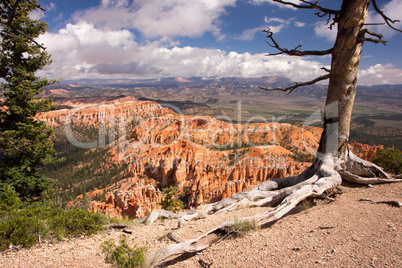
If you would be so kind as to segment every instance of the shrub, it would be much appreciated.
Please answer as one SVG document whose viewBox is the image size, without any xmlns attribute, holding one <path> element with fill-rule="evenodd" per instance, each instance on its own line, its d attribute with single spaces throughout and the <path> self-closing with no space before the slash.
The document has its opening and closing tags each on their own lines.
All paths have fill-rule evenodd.
<svg viewBox="0 0 402 268">
<path fill-rule="evenodd" d="M 164 188 L 162 192 L 165 196 L 165 197 L 161 204 L 164 210 L 165 209 L 173 212 L 177 212 L 181 210 L 184 206 L 183 202 L 179 199 L 178 198 L 178 188 L 176 187 L 171 186 L 167 188 Z"/>
<path fill-rule="evenodd" d="M 102 245 L 102 251 L 106 254 L 105 261 L 110 264 L 115 265 L 120 268 L 121 267 L 127 268 L 134 267 L 141 267 L 144 263 L 145 259 L 146 247 L 137 247 L 131 248 L 127 243 L 125 236 L 122 236 L 119 242 L 119 245 L 116 245 L 114 240 L 112 239 L 105 241 Z"/>
<path fill-rule="evenodd" d="M 399 149 L 395 148 L 397 149 L 382 149 L 378 150 L 375 156 L 372 160 L 372 162 L 384 168 L 385 171 L 394 173 L 395 175 L 401 174 L 402 170 L 402 153 Z"/>
<path fill-rule="evenodd" d="M 12 211 L 20 207 L 21 207 L 22 203 L 17 194 L 12 186 L 5 184 L 0 184 L 0 215 L 5 212 Z"/>
<path fill-rule="evenodd" d="M 76 209 L 69 211 L 64 211 L 59 208 L 58 213 L 51 218 L 50 222 L 57 238 L 61 239 L 66 236 L 90 235 L 96 233 L 101 230 L 102 226 L 101 218 L 98 217 L 95 213 L 80 209 Z"/>
<path fill-rule="evenodd" d="M 41 216 L 37 209 L 24 209 L 19 211 L 13 211 L 9 213 L 3 214 L 0 223 L 0 251 L 7 249 L 11 245 L 21 245 L 28 248 L 32 246 L 37 241 L 40 236 L 43 237 L 48 233 L 48 228 L 45 220 Z"/>
<path fill-rule="evenodd" d="M 61 208 L 50 208 L 43 205 L 33 205 L 29 207 L 21 209 L 15 209 L 7 211 L 3 210 L 0 214 L 0 251 L 7 249 L 11 245 L 19 245 L 28 248 L 35 244 L 39 238 L 49 238 L 59 240 L 65 237 L 84 235 L 90 235 L 96 233 L 101 230 L 102 226 L 107 220 L 105 216 L 78 209 L 67 211 Z"/>
<path fill-rule="evenodd" d="M 238 237 L 244 236 L 246 234 L 259 228 L 256 220 L 254 219 L 249 220 L 247 219 L 235 219 L 233 225 L 229 226 L 228 225 L 226 229 L 228 237 L 229 236 Z"/>
</svg>

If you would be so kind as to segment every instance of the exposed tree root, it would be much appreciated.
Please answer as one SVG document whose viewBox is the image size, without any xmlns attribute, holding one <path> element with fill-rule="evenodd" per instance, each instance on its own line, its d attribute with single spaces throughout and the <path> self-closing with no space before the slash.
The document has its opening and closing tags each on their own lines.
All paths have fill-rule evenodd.
<svg viewBox="0 0 402 268">
<path fill-rule="evenodd" d="M 337 170 L 344 180 L 350 182 L 358 184 L 369 184 L 390 183 L 402 181 L 400 179 L 396 179 L 384 172 L 382 168 L 368 161 L 361 159 L 355 155 L 350 151 L 347 152 L 347 157 L 349 160 L 342 165 L 342 169 Z"/>
<path fill-rule="evenodd" d="M 195 218 L 201 215 L 221 213 L 235 210 L 242 207 L 247 207 L 276 206 L 274 210 L 255 215 L 225 222 L 200 237 L 171 245 L 154 252 L 147 257 L 147 265 L 153 266 L 158 264 L 173 256 L 188 253 L 193 253 L 201 251 L 205 249 L 214 243 L 231 236 L 238 231 L 234 228 L 236 223 L 241 222 L 248 223 L 253 222 L 257 228 L 270 224 L 280 219 L 296 206 L 300 202 L 305 199 L 311 197 L 321 197 L 326 190 L 337 187 L 341 184 L 342 179 L 356 183 L 363 184 L 369 184 L 395 182 L 401 182 L 401 179 L 394 179 L 383 171 L 381 168 L 367 161 L 360 159 L 349 151 L 342 159 L 328 155 L 324 157 L 298 176 L 281 179 L 275 179 L 263 182 L 247 193 L 245 192 L 237 193 L 227 198 L 212 204 L 208 204 L 200 210 L 194 210 L 188 211 L 178 214 L 161 210 L 155 211 L 151 213 L 146 222 L 150 224 L 160 217 L 175 219 L 179 219 L 179 227 L 183 225 L 185 221 Z"/>
<path fill-rule="evenodd" d="M 402 203 L 398 201 L 394 200 L 386 201 L 375 201 L 371 199 L 362 198 L 362 199 L 358 200 L 361 201 L 368 201 L 374 204 L 377 204 L 382 203 L 387 204 L 391 206 L 400 207 L 402 207 Z"/>
</svg>

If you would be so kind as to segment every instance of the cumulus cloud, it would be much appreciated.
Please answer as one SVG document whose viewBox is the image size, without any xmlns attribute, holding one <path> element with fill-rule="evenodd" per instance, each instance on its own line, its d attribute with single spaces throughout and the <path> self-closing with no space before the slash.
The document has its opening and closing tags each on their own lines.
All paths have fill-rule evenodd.
<svg viewBox="0 0 402 268">
<path fill-rule="evenodd" d="M 381 64 L 377 64 L 373 66 L 371 66 L 365 70 L 361 70 L 359 74 L 360 77 L 363 78 L 368 77 L 379 78 L 383 78 L 382 72 L 384 71 L 384 66 Z"/>
<path fill-rule="evenodd" d="M 313 79 L 323 74 L 322 63 L 307 58 L 293 57 L 282 55 L 267 57 L 263 54 L 239 53 L 210 48 L 203 48 L 180 45 L 177 37 L 187 36 L 194 37 L 210 32 L 220 37 L 219 19 L 225 11 L 226 7 L 234 4 L 236 0 L 139 0 L 134 2 L 126 0 L 101 0 L 100 6 L 75 14 L 76 20 L 57 32 L 47 33 L 39 38 L 39 42 L 45 45 L 52 56 L 53 63 L 38 74 L 51 78 L 80 79 L 84 78 L 107 79 L 115 79 L 126 78 L 135 79 L 169 77 L 200 77 L 204 78 L 282 76 L 298 82 Z M 388 65 L 376 65 L 359 72 L 359 84 L 402 83 L 402 71 Z M 289 26 L 303 27 L 306 25 L 291 19 L 286 20 L 275 17 L 265 17 L 263 26 L 245 30 L 239 39 L 252 40 L 257 32 L 268 27 L 276 33 Z M 316 34 L 331 39 L 327 32 L 317 28 Z M 132 29 L 136 29 L 141 38 L 136 37 Z"/>
<path fill-rule="evenodd" d="M 359 84 L 367 85 L 386 84 L 402 84 L 402 70 L 397 68 L 391 64 L 387 64 L 383 65 L 381 64 L 377 64 L 365 69 L 359 71 L 358 78 Z"/>
<path fill-rule="evenodd" d="M 138 30 L 145 38 L 176 37 L 182 36 L 195 37 L 202 36 L 205 32 L 210 32 L 220 39 L 224 37 L 220 31 L 220 24 L 219 17 L 225 12 L 225 8 L 234 5 L 237 0 L 194 0 L 190 1 L 186 0 L 138 0 L 130 3 L 126 0 L 103 0 L 99 7 L 93 8 L 76 13 L 74 17 L 76 21 L 83 20 L 92 23 L 98 27 L 113 29 L 118 29 L 122 28 Z"/>
<path fill-rule="evenodd" d="M 306 58 L 281 55 L 269 57 L 262 53 L 253 54 L 247 53 L 228 52 L 217 49 L 192 47 L 188 46 L 183 47 L 175 46 L 169 48 L 159 41 L 148 42 L 144 44 L 140 44 L 135 41 L 135 37 L 130 31 L 122 29 L 115 30 L 97 29 L 94 24 L 82 21 L 76 24 L 70 24 L 56 33 L 47 33 L 38 40 L 48 46 L 48 51 L 52 54 L 53 64 L 45 68 L 39 75 L 54 78 L 78 79 L 83 78 L 113 79 L 128 78 L 134 79 L 168 77 L 202 77 L 206 78 L 237 77 L 249 78 L 267 76 L 277 76 L 286 77 L 294 81 L 307 81 L 315 78 L 323 74 L 322 63 Z M 377 64 L 359 72 L 359 84 L 368 85 L 386 83 L 402 83 L 402 71 L 389 64 L 385 65 Z"/>
<path fill-rule="evenodd" d="M 53 78 L 61 78 L 65 77 L 69 79 L 90 78 L 132 78 L 181 77 L 190 77 L 195 76 L 207 78 L 218 77 L 250 77 L 273 76 L 284 76 L 296 81 L 302 81 L 314 78 L 322 73 L 321 63 L 302 58 L 285 56 L 267 57 L 263 53 L 258 54 L 227 52 L 217 49 L 209 49 L 186 46 L 182 47 L 175 46 L 171 48 L 164 47 L 159 41 L 149 42 L 141 45 L 135 41 L 135 37 L 129 30 L 113 30 L 99 29 L 93 24 L 83 21 L 76 24 L 70 24 L 56 33 L 46 33 L 38 41 L 43 43 L 48 47 L 48 51 L 52 54 L 53 64 L 43 70 L 42 75 Z"/>
</svg>

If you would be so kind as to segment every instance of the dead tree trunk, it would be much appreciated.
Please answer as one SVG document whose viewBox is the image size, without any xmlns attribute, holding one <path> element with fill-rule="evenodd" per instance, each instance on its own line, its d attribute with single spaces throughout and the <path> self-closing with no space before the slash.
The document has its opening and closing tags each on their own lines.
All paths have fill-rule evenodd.
<svg viewBox="0 0 402 268">
<path fill-rule="evenodd" d="M 179 220 L 180 226 L 186 221 L 196 217 L 200 214 L 208 214 L 221 213 L 234 210 L 242 206 L 276 206 L 274 210 L 251 217 L 239 219 L 236 221 L 254 221 L 257 227 L 276 221 L 285 215 L 301 201 L 309 197 L 316 197 L 322 195 L 327 190 L 340 185 L 343 179 L 356 183 L 365 184 L 371 184 L 389 182 L 401 182 L 402 179 L 394 179 L 379 167 L 354 155 L 349 149 L 348 144 L 351 117 L 356 93 L 357 77 L 361 52 L 364 41 L 382 42 L 381 35 L 375 34 L 365 29 L 365 23 L 370 2 L 372 2 L 375 9 L 384 19 L 388 25 L 395 22 L 384 15 L 378 8 L 374 0 L 344 0 L 340 10 L 331 10 L 318 6 L 317 2 L 300 1 L 302 5 L 278 0 L 273 1 L 298 8 L 311 9 L 317 9 L 325 15 L 333 16 L 333 24 L 338 24 L 337 38 L 333 48 L 323 51 L 301 51 L 298 47 L 292 50 L 281 48 L 273 38 L 270 30 L 265 31 L 271 42 L 271 46 L 279 50 L 279 54 L 285 54 L 298 56 L 309 55 L 332 55 L 330 74 L 322 76 L 310 82 L 303 83 L 287 88 L 278 90 L 291 92 L 299 86 L 308 85 L 329 78 L 329 83 L 324 116 L 324 129 L 317 153 L 317 160 L 313 165 L 298 176 L 272 180 L 263 182 L 247 193 L 238 193 L 215 203 L 206 205 L 202 210 L 192 210 L 180 214 L 168 213 L 164 211 L 153 211 L 146 222 L 151 223 L 160 216 Z M 201 251 L 216 242 L 231 235 L 235 222 L 234 220 L 224 223 L 199 237 L 166 247 L 154 252 L 147 257 L 147 265 L 153 265 L 159 264 L 171 256 Z M 381 41 L 365 38 L 366 33 L 376 36 Z"/>
<path fill-rule="evenodd" d="M 321 141 L 320 148 L 318 152 L 323 154 L 331 152 L 336 152 L 340 156 L 344 155 L 347 150 L 348 141 L 350 129 L 350 124 L 354 101 L 356 93 L 357 77 L 363 42 L 359 41 L 359 37 L 364 30 L 364 26 L 368 12 L 369 0 L 356 0 L 354 1 L 344 1 L 339 18 L 337 38 L 332 53 L 332 58 L 330 76 L 327 97 L 325 105 L 326 109 L 324 123 L 324 129 L 327 130 Z M 336 124 L 338 128 L 330 127 L 331 124 Z"/>
<path fill-rule="evenodd" d="M 379 167 L 371 163 L 364 161 L 353 155 L 348 146 L 350 130 L 350 125 L 354 102 L 356 94 L 357 78 L 361 54 L 364 41 L 365 27 L 370 0 L 344 0 L 337 20 L 338 24 L 338 29 L 336 41 L 332 51 L 332 58 L 327 97 L 325 105 L 324 124 L 324 129 L 317 154 L 318 161 L 325 155 L 332 154 L 337 160 L 340 165 L 336 168 L 343 179 L 357 183 L 367 183 L 367 177 L 379 177 L 378 182 L 390 179 L 388 175 Z M 374 183 L 377 181 L 369 180 Z"/>
</svg>

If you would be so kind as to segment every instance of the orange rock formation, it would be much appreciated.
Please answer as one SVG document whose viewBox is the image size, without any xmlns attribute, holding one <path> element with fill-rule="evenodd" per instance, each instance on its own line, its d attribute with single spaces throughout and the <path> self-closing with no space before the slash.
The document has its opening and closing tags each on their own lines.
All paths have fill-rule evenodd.
<svg viewBox="0 0 402 268">
<path fill-rule="evenodd" d="M 314 127 L 302 128 L 288 124 L 268 123 L 234 124 L 206 116 L 189 116 L 179 115 L 151 101 L 139 101 L 131 96 L 113 101 L 81 106 L 70 110 L 60 110 L 41 114 L 39 118 L 58 128 L 69 122 L 86 126 L 98 125 L 100 121 L 110 125 L 119 123 L 131 128 L 116 136 L 116 140 L 110 144 L 109 156 L 107 162 L 111 164 L 128 164 L 120 182 L 103 190 L 109 192 L 103 202 L 92 202 L 92 210 L 116 217 L 123 215 L 140 218 L 155 209 L 160 209 L 163 196 L 159 188 L 174 186 L 179 188 L 182 200 L 191 208 L 198 207 L 203 204 L 220 200 L 266 180 L 292 175 L 300 172 L 305 166 L 292 159 L 298 154 L 314 154 L 317 148 L 322 129 Z M 362 158 L 370 159 L 379 148 L 356 143 L 352 146 Z M 111 192 L 117 192 L 116 196 Z"/>
</svg>

